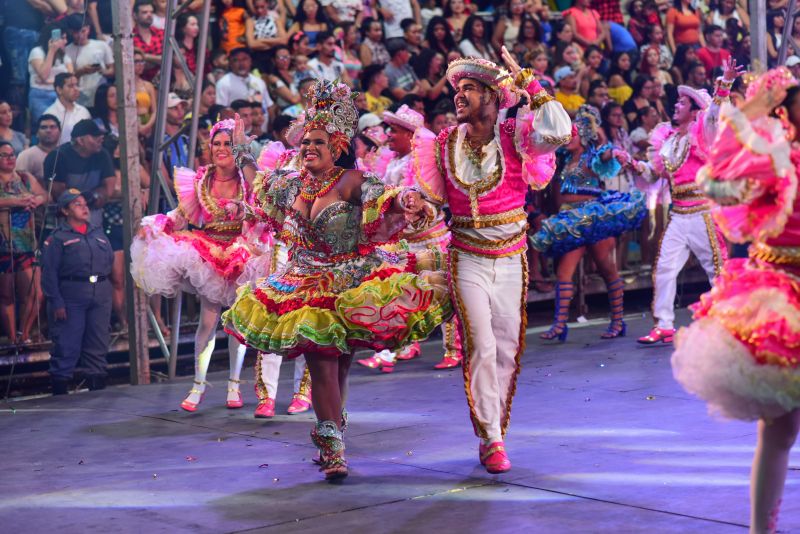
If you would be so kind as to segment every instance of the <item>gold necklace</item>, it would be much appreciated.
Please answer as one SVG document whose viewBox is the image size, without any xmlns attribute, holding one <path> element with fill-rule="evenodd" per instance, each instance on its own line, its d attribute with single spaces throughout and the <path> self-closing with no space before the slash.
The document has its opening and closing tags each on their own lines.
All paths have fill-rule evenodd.
<svg viewBox="0 0 800 534">
<path fill-rule="evenodd" d="M 684 163 L 688 155 L 691 142 L 687 138 L 687 134 L 682 134 L 680 135 L 676 135 L 670 150 L 669 158 L 664 158 L 664 166 L 670 174 L 674 174 Z M 683 145 L 681 148 L 681 140 L 687 139 Z M 680 149 L 680 155 L 678 152 Z"/>
</svg>

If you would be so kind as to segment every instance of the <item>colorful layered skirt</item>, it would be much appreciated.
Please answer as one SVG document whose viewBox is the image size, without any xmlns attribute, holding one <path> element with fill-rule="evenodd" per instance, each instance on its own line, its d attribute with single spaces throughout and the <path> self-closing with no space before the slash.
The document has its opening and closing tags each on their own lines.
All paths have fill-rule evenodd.
<svg viewBox="0 0 800 534">
<path fill-rule="evenodd" d="M 676 349 L 672 357 L 673 374 L 686 390 L 706 400 L 711 413 L 725 417 L 746 420 L 776 418 L 800 406 L 800 270 L 794 274 L 768 263 L 753 260 L 733 259 L 727 262 L 723 271 L 716 279 L 714 288 L 692 307 L 696 321 L 692 325 L 679 331 L 675 340 Z"/>
<path fill-rule="evenodd" d="M 276 353 L 290 358 L 303 354 L 321 354 L 334 357 L 362 348 L 374 350 L 395 349 L 426 338 L 443 321 L 451 316 L 452 312 L 444 269 L 447 260 L 440 251 L 432 250 L 415 254 L 401 250 L 392 251 L 379 248 L 362 255 L 357 252 L 335 255 L 328 255 L 305 249 L 295 249 L 284 270 L 240 288 L 236 301 L 222 317 L 225 329 L 246 344 L 260 351 Z"/>
<path fill-rule="evenodd" d="M 131 274 L 137 285 L 150 295 L 158 294 L 170 298 L 175 297 L 179 291 L 196 294 L 224 307 L 230 306 L 235 300 L 237 287 L 258 278 L 268 271 L 270 263 L 270 253 L 256 250 L 246 244 L 240 233 L 225 235 L 196 229 L 175 232 L 157 232 L 147 237 L 136 236 L 131 246 Z"/>
<path fill-rule="evenodd" d="M 532 236 L 532 244 L 535 249 L 549 256 L 557 257 L 584 246 L 593 244 L 610 237 L 615 237 L 639 227 L 647 212 L 644 195 L 636 189 L 627 194 L 614 191 L 606 191 L 596 199 L 568 205 L 558 213 L 543 221 L 541 229 Z"/>
</svg>

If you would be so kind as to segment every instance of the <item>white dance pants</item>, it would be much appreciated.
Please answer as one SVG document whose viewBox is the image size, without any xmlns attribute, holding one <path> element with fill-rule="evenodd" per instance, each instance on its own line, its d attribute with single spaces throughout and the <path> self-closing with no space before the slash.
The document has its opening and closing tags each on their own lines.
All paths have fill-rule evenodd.
<svg viewBox="0 0 800 534">
<path fill-rule="evenodd" d="M 660 329 L 674 329 L 675 301 L 678 274 L 688 260 L 690 253 L 695 255 L 708 276 L 709 282 L 713 285 L 715 277 L 719 274 L 722 264 L 727 257 L 725 244 L 708 211 L 690 214 L 671 213 L 669 222 L 661 240 L 653 276 L 654 295 L 652 308 L 654 319 Z"/>
<path fill-rule="evenodd" d="M 466 395 L 475 432 L 486 444 L 502 440 L 508 427 L 512 401 L 520 368 L 520 358 L 524 348 L 526 317 L 527 262 L 524 252 L 510 257 L 490 258 L 473 255 L 450 248 L 451 289 L 461 327 L 464 350 L 463 369 Z"/>
<path fill-rule="evenodd" d="M 256 365 L 256 390 L 260 400 L 264 400 L 264 396 L 276 400 L 280 372 L 280 368 L 282 361 L 282 356 L 271 353 L 258 353 Z M 294 359 L 294 393 L 298 393 L 308 385 L 304 383 L 304 378 L 307 378 L 305 358 L 302 355 Z"/>
</svg>

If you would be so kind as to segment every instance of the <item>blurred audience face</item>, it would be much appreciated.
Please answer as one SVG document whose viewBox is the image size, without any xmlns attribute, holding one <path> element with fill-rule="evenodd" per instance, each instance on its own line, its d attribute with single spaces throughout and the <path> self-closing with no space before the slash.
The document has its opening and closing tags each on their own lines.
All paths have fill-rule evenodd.
<svg viewBox="0 0 800 534">
<path fill-rule="evenodd" d="M 608 115 L 608 122 L 611 127 L 616 128 L 623 128 L 625 123 L 624 122 L 624 113 L 621 107 L 614 106 Z"/>
<path fill-rule="evenodd" d="M 62 211 L 66 217 L 68 222 L 74 224 L 88 224 L 90 219 L 90 211 L 85 199 L 81 196 L 69 203 Z"/>
<path fill-rule="evenodd" d="M 262 106 L 253 106 L 250 108 L 251 114 L 251 126 L 252 130 L 260 132 L 264 123 L 265 115 Z"/>
<path fill-rule="evenodd" d="M 645 59 L 646 65 L 652 68 L 658 68 L 660 61 L 660 55 L 659 51 L 655 48 L 648 48 L 645 54 Z"/>
<path fill-rule="evenodd" d="M 448 118 L 446 113 L 440 113 L 435 115 L 431 124 L 431 129 L 434 134 L 438 135 L 440 131 L 447 127 L 448 123 Z"/>
<path fill-rule="evenodd" d="M 444 55 L 437 53 L 431 59 L 429 67 L 429 76 L 435 79 L 441 77 L 443 73 L 444 59 Z"/>
<path fill-rule="evenodd" d="M 325 58 L 333 58 L 335 53 L 336 42 L 335 38 L 332 36 L 319 43 L 318 42 L 319 51 L 319 55 Z"/>
<path fill-rule="evenodd" d="M 565 24 L 561 30 L 556 33 L 558 40 L 569 43 L 573 41 L 574 35 L 573 30 L 569 24 Z"/>
<path fill-rule="evenodd" d="M 413 132 L 404 128 L 391 124 L 387 130 L 388 144 L 389 148 L 400 155 L 403 156 L 409 153 L 411 149 L 411 141 L 413 136 Z"/>
<path fill-rule="evenodd" d="M 591 105 L 595 106 L 596 108 L 601 109 L 608 103 L 609 99 L 608 87 L 604 85 L 596 86 L 591 92 L 591 93 L 588 97 L 587 102 Z"/>
<path fill-rule="evenodd" d="M 561 79 L 557 85 L 562 91 L 573 92 L 577 89 L 577 74 L 571 74 Z"/>
<path fill-rule="evenodd" d="M 440 42 L 441 42 L 445 39 L 448 29 L 442 24 L 437 23 L 432 31 L 433 38 Z"/>
<path fill-rule="evenodd" d="M 575 45 L 571 45 L 566 48 L 563 53 L 563 58 L 564 64 L 569 65 L 574 65 L 581 62 L 581 58 L 580 53 Z"/>
<path fill-rule="evenodd" d="M 186 20 L 183 30 L 185 36 L 195 39 L 200 33 L 200 29 L 198 19 L 194 16 L 189 16 Z"/>
<path fill-rule="evenodd" d="M 141 77 L 145 67 L 145 61 L 143 55 L 139 53 L 134 53 L 134 72 L 137 77 Z"/>
<path fill-rule="evenodd" d="M 355 105 L 358 110 L 368 112 L 368 105 L 365 93 L 362 91 L 360 91 L 354 100 Z"/>
<path fill-rule="evenodd" d="M 243 122 L 245 132 L 249 132 L 252 127 L 253 116 L 252 118 L 252 108 L 248 106 L 240 108 L 237 112 Z"/>
<path fill-rule="evenodd" d="M 641 93 L 641 97 L 651 101 L 654 98 L 655 82 L 651 81 L 646 81 L 642 86 Z"/>
<path fill-rule="evenodd" d="M 482 40 L 484 37 L 484 25 L 482 21 L 476 18 L 472 25 L 472 35 L 475 40 Z"/>
<path fill-rule="evenodd" d="M 525 9 L 525 3 L 520 0 L 511 0 L 509 6 L 511 14 L 515 16 L 520 16 L 524 13 Z"/>
<path fill-rule="evenodd" d="M 80 95 L 80 90 L 77 76 L 72 76 L 67 79 L 62 87 L 56 89 L 57 95 L 64 101 L 70 103 L 75 103 L 78 99 Z"/>
<path fill-rule="evenodd" d="M 383 32 L 382 28 L 381 23 L 376 21 L 371 23 L 366 33 L 366 37 L 372 41 L 377 42 L 382 41 L 383 37 Z"/>
<path fill-rule="evenodd" d="M 587 61 L 587 65 L 593 69 L 597 71 L 600 67 L 603 59 L 603 55 L 597 50 L 593 50 L 588 56 Z"/>
<path fill-rule="evenodd" d="M 659 112 L 653 107 L 649 107 L 647 112 L 642 118 L 642 126 L 648 131 L 652 130 L 656 126 L 660 120 Z"/>
<path fill-rule="evenodd" d="M 446 116 L 447 118 L 447 122 L 446 126 L 449 127 L 453 127 L 458 125 L 458 120 L 456 114 L 452 112 L 448 112 Z"/>
<path fill-rule="evenodd" d="M 268 6 L 266 0 L 255 0 L 253 3 L 255 16 L 259 19 L 267 17 L 268 12 Z"/>
<path fill-rule="evenodd" d="M 0 172 L 7 174 L 13 171 L 15 167 L 16 163 L 16 155 L 12 146 L 8 145 L 4 145 L 0 147 Z"/>
<path fill-rule="evenodd" d="M 90 26 L 87 24 L 78 30 L 71 30 L 69 31 L 72 42 L 77 46 L 83 46 L 87 44 L 89 40 Z"/>
<path fill-rule="evenodd" d="M 181 102 L 169 108 L 168 109 L 166 118 L 168 123 L 173 126 L 181 126 L 186 113 L 186 109 L 185 104 Z"/>
<path fill-rule="evenodd" d="M 651 29 L 650 34 L 650 39 L 652 43 L 661 44 L 664 40 L 664 32 L 661 27 L 656 25 Z"/>
<path fill-rule="evenodd" d="M 318 10 L 318 5 L 316 0 L 303 0 L 302 5 L 302 9 L 306 16 L 308 21 L 315 20 L 317 16 Z"/>
<path fill-rule="evenodd" d="M 53 146 L 57 144 L 60 137 L 61 130 L 56 122 L 52 120 L 42 120 L 37 131 L 37 137 L 40 145 L 47 146 Z"/>
<path fill-rule="evenodd" d="M 422 26 L 415 23 L 410 25 L 404 35 L 405 38 L 408 43 L 413 46 L 420 46 L 422 42 L 423 37 Z"/>
<path fill-rule="evenodd" d="M 100 152 L 103 148 L 104 135 L 83 135 L 73 140 L 74 145 L 77 147 L 79 152 L 85 157 L 87 157 Z"/>
<path fill-rule="evenodd" d="M 3 102 L 0 105 L 0 126 L 5 128 L 9 128 L 13 121 L 13 115 L 10 104 Z"/>
<path fill-rule="evenodd" d="M 216 102 L 216 89 L 214 85 L 209 85 L 201 92 L 201 104 L 207 108 L 215 104 Z"/>
<path fill-rule="evenodd" d="M 466 9 L 466 6 L 464 0 L 450 0 L 450 9 L 454 15 L 460 15 L 464 13 Z"/>
<path fill-rule="evenodd" d="M 549 55 L 545 52 L 538 52 L 531 62 L 533 68 L 538 72 L 542 73 L 546 72 L 549 64 Z"/>
<path fill-rule="evenodd" d="M 715 30 L 708 35 L 708 45 L 713 48 L 720 48 L 723 44 L 725 33 L 721 30 Z"/>
<path fill-rule="evenodd" d="M 617 62 L 617 66 L 620 70 L 625 71 L 630 71 L 631 67 L 631 58 L 629 54 L 623 53 L 618 57 Z"/>
<path fill-rule="evenodd" d="M 242 77 L 247 77 L 251 71 L 252 61 L 249 54 L 239 52 L 234 54 L 229 58 L 230 68 L 231 72 Z"/>
<path fill-rule="evenodd" d="M 687 80 L 690 85 L 698 87 L 706 84 L 707 82 L 706 70 L 704 65 L 698 63 L 688 74 Z"/>
<path fill-rule="evenodd" d="M 153 19 L 154 9 L 152 5 L 140 5 L 134 12 L 134 18 L 137 25 L 144 28 L 148 28 L 152 25 Z"/>
</svg>

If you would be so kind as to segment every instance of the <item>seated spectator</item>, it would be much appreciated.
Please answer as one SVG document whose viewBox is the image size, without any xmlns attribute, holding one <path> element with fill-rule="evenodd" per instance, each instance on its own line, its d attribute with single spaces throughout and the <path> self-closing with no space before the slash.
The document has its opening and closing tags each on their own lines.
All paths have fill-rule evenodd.
<svg viewBox="0 0 800 534">
<path fill-rule="evenodd" d="M 695 9 L 693 0 L 674 0 L 674 5 L 667 11 L 666 20 L 666 28 L 667 40 L 670 50 L 674 52 L 678 44 L 686 44 L 694 46 L 700 46 L 704 45 L 703 37 L 700 31 L 701 25 L 701 16 L 697 9 Z"/>
<path fill-rule="evenodd" d="M 310 77 L 298 82 L 298 93 L 300 96 L 300 102 L 283 110 L 282 114 L 296 118 L 307 109 L 310 103 L 310 99 L 311 95 L 310 92 L 312 85 L 317 81 Z"/>
<path fill-rule="evenodd" d="M 519 34 L 516 41 L 512 47 L 508 49 L 517 57 L 517 61 L 523 64 L 529 64 L 531 61 L 531 54 L 539 51 L 543 48 L 542 41 L 542 28 L 536 20 L 529 15 L 525 15 L 520 23 Z"/>
<path fill-rule="evenodd" d="M 61 32 L 61 25 L 46 25 L 39 35 L 37 44 L 30 52 L 28 59 L 30 82 L 28 97 L 28 105 L 31 115 L 31 121 L 35 122 L 56 100 L 57 96 L 54 84 L 56 76 L 60 74 L 73 72 L 72 60 L 66 55 L 64 50 L 67 42 L 65 34 L 53 41 L 53 32 Z"/>
<path fill-rule="evenodd" d="M 21 109 L 26 106 L 26 100 L 29 89 L 29 67 L 28 60 L 31 49 L 35 47 L 43 32 L 48 29 L 43 28 L 45 17 L 53 15 L 49 7 L 41 2 L 14 2 L 14 9 L 10 9 L 12 2 L 6 1 L 2 9 L 3 17 L 2 44 L 4 52 L 3 57 L 3 67 L 8 76 L 8 92 L 2 98 L 8 101 L 14 108 Z M 49 32 L 44 40 L 45 52 L 50 38 Z M 17 128 L 23 129 L 22 125 L 18 123 Z M 40 109 L 40 113 L 48 104 Z"/>
<path fill-rule="evenodd" d="M 163 51 L 164 35 L 163 31 L 153 27 L 154 6 L 152 0 L 136 0 L 133 9 L 134 24 L 133 37 L 133 46 L 142 51 L 146 66 L 142 74 L 143 80 L 152 81 L 159 72 Z"/>
<path fill-rule="evenodd" d="M 247 45 L 246 34 L 246 22 L 249 17 L 247 10 L 245 9 L 243 0 L 219 0 L 216 2 L 218 21 L 221 31 L 221 41 L 219 45 L 223 50 L 229 54 L 233 50 Z"/>
<path fill-rule="evenodd" d="M 104 140 L 103 147 L 112 155 L 119 144 L 119 118 L 117 114 L 117 94 L 116 87 L 112 84 L 103 84 L 96 90 L 94 106 L 91 111 L 93 119 L 104 133 Z"/>
<path fill-rule="evenodd" d="M 23 151 L 27 145 L 27 140 L 24 134 L 11 128 L 13 121 L 13 115 L 10 103 L 0 100 L 0 141 L 8 142 L 12 147 L 16 155 Z"/>
<path fill-rule="evenodd" d="M 30 342 L 31 332 L 37 316 L 41 300 L 41 293 L 38 269 L 35 265 L 36 237 L 33 210 L 47 202 L 47 194 L 34 177 L 26 172 L 15 171 L 16 156 L 13 147 L 6 141 L 0 141 L 0 238 L 2 242 L 0 249 L 0 324 L 8 335 L 11 344 Z M 19 325 L 16 316 L 16 303 L 20 304 Z M 21 332 L 18 337 L 17 326 Z"/>
<path fill-rule="evenodd" d="M 698 61 L 690 64 L 687 68 L 687 75 L 684 84 L 696 89 L 703 89 L 710 90 L 708 75 L 708 71 L 706 69 L 704 64 Z"/>
<path fill-rule="evenodd" d="M 630 54 L 626 52 L 622 52 L 614 55 L 609 72 L 609 80 L 608 84 L 609 90 L 609 96 L 616 102 L 621 105 L 630 98 L 633 91 L 632 86 L 632 63 Z"/>
<path fill-rule="evenodd" d="M 52 115 L 41 115 L 38 121 L 35 136 L 37 140 L 36 144 L 24 150 L 17 156 L 16 165 L 16 170 L 29 173 L 34 176 L 45 189 L 47 181 L 44 172 L 44 161 L 47 155 L 58 146 L 61 132 L 61 128 L 60 123 L 56 117 Z"/>
<path fill-rule="evenodd" d="M 196 15 L 188 13 L 183 13 L 177 18 L 175 29 L 175 35 L 180 51 L 189 70 L 193 75 L 197 75 L 197 70 L 198 38 L 200 31 L 199 21 Z M 173 64 L 173 72 L 175 80 L 172 89 L 179 88 L 183 90 L 193 91 L 193 88 L 186 77 L 183 70 L 176 60 Z M 206 48 L 204 60 L 204 75 L 210 71 L 210 53 Z"/>
<path fill-rule="evenodd" d="M 647 160 L 647 149 L 650 145 L 650 134 L 660 120 L 659 114 L 655 108 L 649 106 L 645 106 L 637 111 L 637 118 L 634 124 L 635 128 L 630 132 L 630 138 L 635 148 L 633 155 L 635 159 L 643 160 Z"/>
<path fill-rule="evenodd" d="M 302 31 L 308 39 L 308 44 L 312 49 L 316 49 L 318 42 L 318 35 L 322 32 L 330 31 L 319 0 L 302 0 L 297 11 L 294 22 L 289 30 L 290 34 L 300 31 Z"/>
<path fill-rule="evenodd" d="M 605 81 L 601 79 L 597 79 L 592 81 L 588 89 L 586 103 L 595 107 L 599 112 L 605 109 L 610 100 L 608 88 Z"/>
<path fill-rule="evenodd" d="M 437 0 L 422 0 L 420 3 L 420 15 L 422 28 L 426 29 L 429 28 L 431 22 L 434 18 L 443 17 L 444 11 Z"/>
<path fill-rule="evenodd" d="M 470 15 L 469 11 L 464 0 L 444 0 L 444 16 L 448 24 L 454 40 L 459 43 L 462 40 L 463 28 Z"/>
<path fill-rule="evenodd" d="M 244 129 L 247 136 L 252 135 L 253 121 L 251 102 L 243 100 L 237 100 L 231 103 L 231 107 L 240 117 L 243 123 Z M 250 150 L 252 154 L 260 154 L 261 144 L 254 140 L 250 142 Z"/>
<path fill-rule="evenodd" d="M 710 2 L 710 9 L 706 16 L 705 25 L 716 25 L 725 29 L 729 22 L 733 21 L 737 26 L 746 31 L 750 25 L 750 20 L 747 12 L 746 5 L 737 5 L 736 0 L 718 0 Z"/>
<path fill-rule="evenodd" d="M 221 78 L 229 71 L 229 65 L 228 56 L 224 50 L 220 49 L 215 49 L 211 51 L 211 70 L 207 76 L 208 80 L 215 84 Z"/>
<path fill-rule="evenodd" d="M 664 30 L 659 26 L 650 26 L 647 30 L 647 42 L 639 48 L 639 52 L 640 58 L 644 56 L 644 51 L 653 46 L 657 48 L 661 61 L 660 65 L 662 69 L 668 69 L 672 64 L 672 51 L 664 42 Z"/>
<path fill-rule="evenodd" d="M 590 0 L 575 0 L 573 6 L 562 13 L 565 22 L 570 25 L 573 31 L 575 40 L 583 47 L 587 47 L 591 45 L 598 46 L 602 46 L 605 39 L 605 31 L 598 12 L 590 7 Z"/>
<path fill-rule="evenodd" d="M 292 65 L 292 59 L 288 47 L 283 45 L 279 45 L 272 50 L 274 59 L 270 62 L 271 70 L 267 75 L 268 86 L 273 99 L 279 111 L 282 111 L 287 108 L 300 102 L 300 96 L 297 89 L 297 83 L 295 77 L 295 71 Z"/>
<path fill-rule="evenodd" d="M 725 35 L 723 28 L 715 25 L 709 25 L 704 28 L 704 33 L 706 45 L 697 50 L 697 58 L 704 64 L 707 72 L 713 72 L 715 68 L 721 68 L 725 61 L 731 60 L 731 52 L 722 48 Z"/>
<path fill-rule="evenodd" d="M 639 71 L 640 75 L 646 75 L 652 78 L 662 90 L 666 86 L 674 83 L 668 72 L 661 67 L 660 55 L 659 48 L 654 46 L 650 46 L 643 51 L 641 63 L 639 67 Z"/>
<path fill-rule="evenodd" d="M 392 104 L 392 100 L 382 94 L 389 86 L 389 80 L 384 70 L 383 66 L 377 64 L 368 66 L 363 70 L 362 77 L 362 85 L 366 98 L 368 111 L 379 116 Z"/>
<path fill-rule="evenodd" d="M 44 113 L 56 116 L 61 123 L 62 129 L 61 133 L 60 144 L 68 142 L 71 138 L 72 129 L 79 121 L 92 118 L 87 108 L 77 103 L 80 93 L 77 77 L 71 73 L 61 73 L 56 76 L 54 84 L 57 95 L 57 99 L 54 104 L 47 108 Z"/>
<path fill-rule="evenodd" d="M 208 80 L 204 78 L 202 85 L 200 98 L 199 115 L 202 116 L 207 115 L 210 107 L 216 104 L 216 86 Z"/>
<path fill-rule="evenodd" d="M 673 63 L 669 71 L 670 74 L 675 84 L 679 85 L 683 84 L 687 78 L 688 71 L 688 67 L 698 61 L 696 50 L 692 45 L 679 45 L 674 55 Z"/>
<path fill-rule="evenodd" d="M 471 15 L 465 22 L 462 35 L 463 39 L 459 42 L 459 48 L 465 57 L 479 57 L 497 63 L 499 60 L 498 56 L 487 37 L 484 21 L 478 15 Z"/>
<path fill-rule="evenodd" d="M 340 80 L 348 86 L 352 86 L 352 82 L 349 77 L 345 68 L 344 64 L 335 57 L 336 40 L 331 32 L 325 31 L 318 34 L 318 53 L 316 57 L 310 60 L 308 64 L 309 68 L 314 74 L 314 78 L 330 81 Z"/>
<path fill-rule="evenodd" d="M 403 37 L 407 42 L 412 58 L 417 56 L 421 52 L 422 48 L 423 34 L 421 25 L 411 18 L 406 18 L 401 21 L 401 27 L 403 31 Z"/>
<path fill-rule="evenodd" d="M 431 48 L 441 53 L 446 57 L 448 53 L 456 48 L 456 43 L 445 18 L 440 16 L 434 16 L 430 21 L 426 29 L 424 45 L 427 48 Z"/>
<path fill-rule="evenodd" d="M 554 78 L 556 85 L 555 99 L 560 103 L 571 117 L 574 117 L 579 107 L 585 103 L 585 99 L 578 93 L 578 88 L 580 83 L 579 76 L 570 66 L 562 66 L 555 71 Z"/>
<path fill-rule="evenodd" d="M 425 48 L 413 61 L 413 67 L 417 76 L 420 81 L 421 94 L 424 94 L 425 108 L 431 110 L 443 103 L 452 102 L 454 94 L 452 88 L 447 81 L 445 74 L 445 57 L 440 53 L 430 48 Z"/>
<path fill-rule="evenodd" d="M 389 91 L 396 100 L 400 100 L 409 93 L 417 93 L 421 90 L 418 78 L 409 64 L 410 57 L 410 53 L 405 42 L 402 38 L 388 40 L 387 46 L 391 59 L 389 63 L 384 67 L 384 71 L 388 79 L 389 87 Z"/>
<path fill-rule="evenodd" d="M 105 42 L 89 38 L 90 22 L 81 15 L 76 14 L 68 17 L 65 21 L 71 42 L 65 49 L 66 54 L 70 59 L 73 65 L 75 74 L 79 79 L 80 96 L 78 103 L 84 106 L 90 106 L 94 101 L 94 94 L 98 87 L 105 82 L 106 77 L 113 78 L 115 70 L 113 54 L 110 46 Z"/>
<path fill-rule="evenodd" d="M 361 74 L 362 66 L 358 52 L 358 31 L 355 22 L 346 22 L 334 28 L 334 36 L 336 37 L 337 45 L 335 49 L 335 57 L 344 64 L 349 77 L 355 85 Z"/>
<path fill-rule="evenodd" d="M 604 80 L 605 78 L 600 72 L 603 60 L 603 55 L 599 47 L 595 46 L 590 46 L 586 48 L 583 56 L 584 62 L 584 67 L 581 79 L 580 92 L 582 96 L 587 97 L 590 84 L 597 80 Z"/>
<path fill-rule="evenodd" d="M 499 53 L 502 46 L 506 46 L 509 51 L 513 51 L 521 32 L 523 19 L 525 14 L 525 3 L 521 0 L 506 0 L 506 13 L 499 16 L 495 24 L 491 42 L 495 50 Z"/>
<path fill-rule="evenodd" d="M 283 144 L 285 148 L 289 149 L 294 148 L 287 138 L 287 135 L 294 118 L 286 115 L 279 115 L 274 122 L 274 127 L 275 139 Z"/>
<path fill-rule="evenodd" d="M 553 64 L 555 68 L 563 66 L 569 66 L 576 70 L 583 69 L 582 56 L 579 47 L 574 43 L 563 43 L 563 42 L 557 46 L 553 58 Z"/>
<path fill-rule="evenodd" d="M 638 110 L 642 108 L 650 106 L 650 102 L 653 97 L 653 93 L 656 85 L 652 78 L 647 75 L 638 75 L 634 81 L 632 88 L 632 95 L 623 105 L 623 111 L 625 112 L 628 123 L 631 124 L 636 120 Z"/>
<path fill-rule="evenodd" d="M 112 193 L 115 176 L 111 156 L 103 147 L 106 132 L 100 129 L 96 123 L 90 119 L 85 119 L 78 122 L 71 131 L 71 142 L 61 145 L 46 156 L 44 164 L 45 176 L 53 176 L 52 195 L 55 201 L 68 189 L 78 189 L 85 198 L 90 210 L 92 224 L 100 227 L 102 223 L 103 206 Z"/>
<path fill-rule="evenodd" d="M 230 71 L 216 83 L 216 93 L 217 103 L 228 107 L 233 101 L 238 99 L 259 102 L 269 117 L 274 113 L 274 104 L 270 96 L 265 83 L 262 79 L 251 72 L 252 61 L 248 48 L 239 48 L 232 51 L 229 57 Z"/>
<path fill-rule="evenodd" d="M 255 141 L 262 145 L 270 139 L 265 127 L 266 125 L 266 118 L 262 107 L 256 102 L 249 102 L 251 117 L 251 129 L 248 135 L 255 136 Z"/>
<path fill-rule="evenodd" d="M 155 124 L 156 116 L 157 95 L 155 88 L 152 83 L 142 78 L 145 66 L 144 54 L 138 50 L 134 50 L 134 69 L 137 110 L 137 114 L 139 121 L 139 135 L 146 138 L 150 135 Z"/>
<path fill-rule="evenodd" d="M 313 50 L 309 44 L 308 36 L 302 31 L 298 31 L 290 34 L 287 45 L 289 45 L 290 53 L 293 57 L 299 55 L 310 56 L 313 52 Z"/>
<path fill-rule="evenodd" d="M 172 140 L 162 152 L 162 174 L 169 177 L 171 182 L 173 178 L 173 171 L 175 167 L 187 167 L 189 160 L 189 136 L 185 133 L 181 133 L 185 116 L 188 110 L 188 101 L 182 99 L 174 93 L 169 93 L 167 101 L 167 109 L 165 129 L 162 143 Z M 219 111 L 210 110 L 214 117 L 220 117 L 213 121 L 222 120 L 221 113 L 226 108 L 220 107 Z"/>
<path fill-rule="evenodd" d="M 281 45 L 286 45 L 287 35 L 283 22 L 277 10 L 269 8 L 268 0 L 252 0 L 254 16 L 246 19 L 245 26 L 246 46 L 253 51 L 255 66 L 262 72 L 266 72 L 272 48 Z"/>
<path fill-rule="evenodd" d="M 532 51 L 527 57 L 525 63 L 530 64 L 538 80 L 547 82 L 553 89 L 555 86 L 555 81 L 548 75 L 550 57 L 547 49 L 541 46 L 539 48 Z"/>
<path fill-rule="evenodd" d="M 370 18 L 365 18 L 361 26 L 362 42 L 359 53 L 362 66 L 365 68 L 371 64 L 385 65 L 391 60 L 390 55 L 383 42 L 383 27 L 380 21 Z"/>
</svg>

